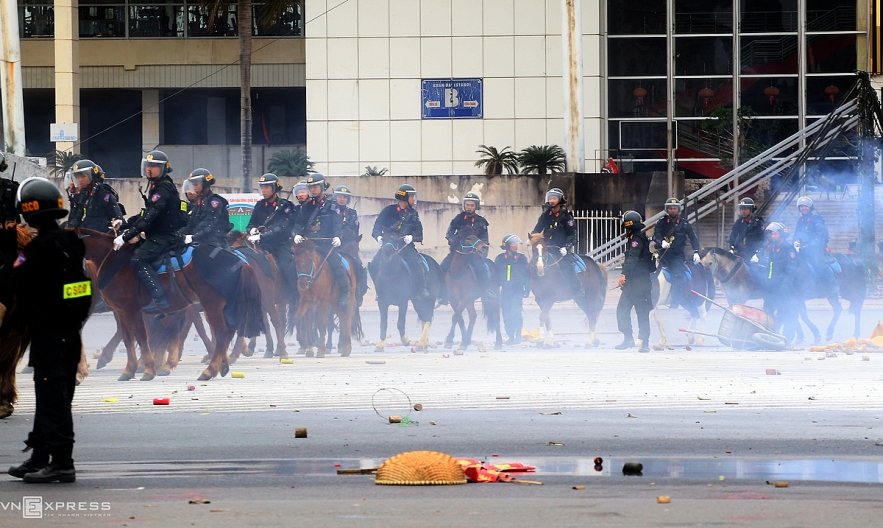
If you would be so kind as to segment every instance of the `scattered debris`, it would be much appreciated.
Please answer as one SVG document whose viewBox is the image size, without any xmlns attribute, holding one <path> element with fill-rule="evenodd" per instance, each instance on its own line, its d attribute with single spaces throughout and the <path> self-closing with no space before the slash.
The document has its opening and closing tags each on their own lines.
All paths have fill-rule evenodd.
<svg viewBox="0 0 883 528">
<path fill-rule="evenodd" d="M 712 399 L 710 398 L 706 398 L 699 396 L 697 396 L 698 400 L 703 401 L 708 401 Z"/>
<path fill-rule="evenodd" d="M 862 357 L 862 361 L 870 361 L 870 357 L 866 355 L 863 355 Z"/>
<path fill-rule="evenodd" d="M 170 403 L 170 399 L 168 398 L 154 398 L 153 401 L 153 405 L 169 405 Z"/>
<path fill-rule="evenodd" d="M 643 463 L 632 462 L 628 462 L 623 465 L 622 472 L 623 476 L 642 476 L 643 467 Z"/>
<path fill-rule="evenodd" d="M 214 513 L 218 513 L 223 512 L 225 511 L 222 509 L 210 509 L 210 512 Z"/>
<path fill-rule="evenodd" d="M 398 415 L 392 415 L 388 417 L 388 419 L 389 423 L 393 424 L 394 423 L 401 423 L 402 421 L 402 417 Z"/>
<path fill-rule="evenodd" d="M 725 402 L 725 405 L 739 405 L 739 403 L 737 402 Z"/>
<path fill-rule="evenodd" d="M 245 373 L 243 372 L 232 372 L 231 375 L 232 378 L 245 378 Z"/>
<path fill-rule="evenodd" d="M 559 415 L 563 414 L 559 411 L 555 411 L 557 412 L 541 412 L 538 414 L 547 416 L 554 415 Z"/>
<path fill-rule="evenodd" d="M 435 426 L 433 425 L 437 425 L 436 422 L 432 421 L 430 421 L 429 424 Z"/>
<path fill-rule="evenodd" d="M 636 418 L 638 417 L 631 414 L 632 413 L 628 413 L 627 416 L 627 418 Z"/>
<path fill-rule="evenodd" d="M 369 360 L 365 362 L 367 363 L 365 364 L 379 365 L 386 364 L 386 362 L 381 360 L 382 361 L 374 360 Z"/>
<path fill-rule="evenodd" d="M 726 479 L 726 477 L 722 475 L 718 477 L 719 481 L 725 481 Z"/>
<path fill-rule="evenodd" d="M 777 481 L 774 483 L 774 487 L 779 488 L 785 488 L 789 487 L 789 482 L 785 481 Z"/>
<path fill-rule="evenodd" d="M 498 400 L 508 400 L 511 398 L 507 396 L 499 396 L 495 398 Z"/>
<path fill-rule="evenodd" d="M 357 469 L 338 469 L 337 472 L 338 475 L 360 475 L 375 474 L 379 468 L 359 468 Z"/>
<path fill-rule="evenodd" d="M 188 385 L 187 390 L 190 391 L 195 391 L 196 389 L 197 388 L 193 385 Z"/>
<path fill-rule="evenodd" d="M 781 373 L 776 369 L 766 369 L 766 375 L 781 375 Z"/>
<path fill-rule="evenodd" d="M 193 499 L 189 501 L 189 504 L 210 504 L 211 502 L 210 500 L 204 499 Z"/>
<path fill-rule="evenodd" d="M 415 411 L 422 411 L 423 407 L 422 404 L 418 403 L 415 403 L 413 407 Z"/>
<path fill-rule="evenodd" d="M 671 501 L 670 496 L 658 496 L 657 499 L 657 503 L 662 504 L 669 504 Z"/>
<path fill-rule="evenodd" d="M 549 441 L 548 444 L 550 446 L 563 446 L 566 444 L 562 443 Z"/>
<path fill-rule="evenodd" d="M 714 410 L 705 410 L 704 413 L 715 413 L 718 411 Z"/>
<path fill-rule="evenodd" d="M 114 397 L 110 397 L 108 398 L 104 398 L 103 401 L 109 403 L 114 403 L 118 402 L 118 398 Z"/>
<path fill-rule="evenodd" d="M 572 487 L 573 490 L 583 490 L 587 487 L 583 485 L 577 485 Z"/>
<path fill-rule="evenodd" d="M 463 469 L 456 459 L 446 454 L 432 451 L 413 451 L 399 454 L 384 461 L 377 469 L 375 483 L 382 485 L 446 485 L 465 484 L 467 479 Z"/>
<path fill-rule="evenodd" d="M 296 428 L 295 431 L 295 438 L 306 438 L 308 437 L 308 433 L 307 428 Z"/>
<path fill-rule="evenodd" d="M 883 438 L 877 438 L 875 442 L 875 446 L 883 446 Z"/>
<path fill-rule="evenodd" d="M 594 462 L 595 465 L 599 465 L 603 464 L 603 460 L 602 457 L 595 457 Z"/>
<path fill-rule="evenodd" d="M 284 358 L 280 359 L 280 361 L 281 364 L 293 364 L 294 362 L 295 361 L 291 358 Z"/>
</svg>

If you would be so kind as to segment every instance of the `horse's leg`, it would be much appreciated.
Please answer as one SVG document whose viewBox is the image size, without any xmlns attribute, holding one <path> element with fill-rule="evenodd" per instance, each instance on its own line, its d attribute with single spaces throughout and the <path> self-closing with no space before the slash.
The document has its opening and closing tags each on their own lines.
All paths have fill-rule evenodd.
<svg viewBox="0 0 883 528">
<path fill-rule="evenodd" d="M 339 329 L 338 351 L 342 357 L 347 357 L 351 354 L 352 348 L 351 338 L 354 312 L 356 308 L 355 303 L 355 298 L 344 308 L 340 308 L 336 310 L 338 315 Z"/>
<path fill-rule="evenodd" d="M 828 342 L 832 342 L 836 325 L 842 313 L 842 306 L 839 301 L 839 297 L 837 294 L 828 297 L 827 299 L 834 312 L 833 316 L 828 326 L 827 331 L 826 338 Z"/>
<path fill-rule="evenodd" d="M 117 325 L 117 329 L 115 333 L 102 350 L 97 362 L 96 369 L 100 369 L 112 361 L 113 355 L 123 338 L 123 333 L 120 327 L 119 318 L 114 311 L 114 318 Z"/>
<path fill-rule="evenodd" d="M 477 313 L 474 306 L 474 302 L 470 301 L 466 302 L 464 300 L 465 308 L 469 316 L 469 322 L 468 327 L 462 335 L 463 339 L 459 348 L 460 351 L 465 351 L 471 343 L 472 336 L 477 316 Z"/>
<path fill-rule="evenodd" d="M 403 347 L 410 343 L 406 330 L 406 319 L 408 303 L 407 304 L 407 300 L 403 305 L 399 306 L 397 324 L 397 328 L 399 332 Z"/>
<path fill-rule="evenodd" d="M 417 343 L 416 350 L 421 351 L 428 353 L 429 349 L 429 334 L 431 326 L 431 321 L 420 321 L 418 320 L 421 326 L 421 332 L 420 337 Z"/>
<path fill-rule="evenodd" d="M 209 336 L 204 325 L 200 311 L 193 307 L 189 308 L 192 312 L 193 319 L 193 324 L 198 336 L 202 341 L 207 351 L 212 351 L 214 348 L 213 336 Z M 209 357 L 207 353 L 204 362 L 208 362 Z"/>
<path fill-rule="evenodd" d="M 324 358 L 327 350 L 327 344 L 326 337 L 329 333 L 328 322 L 331 317 L 331 311 L 330 306 L 320 306 L 318 310 L 316 319 L 317 323 L 318 337 L 316 357 L 319 358 Z"/>
<path fill-rule="evenodd" d="M 279 310 L 278 311 L 273 303 L 267 311 L 267 315 L 274 329 L 276 336 L 276 345 L 274 355 L 280 357 L 280 359 L 288 358 L 288 352 L 287 354 L 284 332 L 284 322 Z M 267 334 L 267 350 L 270 351 L 272 347 L 269 332 Z"/>
<path fill-rule="evenodd" d="M 154 357 L 150 345 L 146 326 L 140 313 L 133 318 L 138 320 L 134 327 L 135 338 L 141 351 L 140 362 L 143 366 L 143 373 L 140 381 L 149 381 L 155 378 L 156 372 L 156 367 Z"/>
<path fill-rule="evenodd" d="M 805 301 L 798 301 L 798 309 L 799 319 L 804 322 L 813 335 L 813 341 L 815 345 L 821 342 L 821 335 L 818 328 L 810 319 L 806 308 Z M 795 328 L 797 329 L 798 337 L 801 341 L 803 337 L 800 328 L 799 321 L 796 321 Z"/>
<path fill-rule="evenodd" d="M 448 299 L 453 310 L 450 330 L 445 339 L 444 344 L 444 348 L 452 348 L 455 335 L 456 329 L 461 320 L 461 314 L 462 310 L 459 306 L 459 299 L 455 300 L 455 297 L 449 293 L 449 297 Z M 461 335 L 463 333 L 461 329 Z"/>
<path fill-rule="evenodd" d="M 232 341 L 233 341 L 233 348 L 229 356 L 229 363 L 234 364 L 238 359 L 247 345 L 244 338 L 240 335 L 236 334 Z"/>
<path fill-rule="evenodd" d="M 85 352 L 84 346 L 81 342 L 81 355 L 80 360 L 77 367 L 76 380 L 76 385 L 79 385 L 89 374 L 89 368 Z"/>
<path fill-rule="evenodd" d="M 157 375 L 164 376 L 170 374 L 173 369 L 177 367 L 183 352 L 184 345 L 192 323 L 192 314 L 188 312 L 185 315 L 181 328 L 168 344 L 168 357 L 164 365 L 157 370 Z"/>
<path fill-rule="evenodd" d="M 543 342 L 543 348 L 554 348 L 554 335 L 552 331 L 550 314 L 552 306 L 552 303 L 547 306 L 541 307 L 540 320 L 541 318 L 541 326 L 545 328 L 545 334 Z"/>
<path fill-rule="evenodd" d="M 388 319 L 389 304 L 383 302 L 379 302 L 378 305 L 380 313 L 380 338 L 375 348 L 374 352 L 383 352 L 385 349 L 385 340 L 387 335 Z"/>
<path fill-rule="evenodd" d="M 325 326 L 327 330 L 327 336 L 325 340 L 326 350 L 331 351 L 333 346 L 333 342 L 334 318 L 334 311 L 329 311 L 329 312 Z"/>
<path fill-rule="evenodd" d="M 227 350 L 234 334 L 228 328 L 223 314 L 224 300 L 220 298 L 210 306 L 203 304 L 205 315 L 212 332 L 213 337 L 215 342 L 212 357 L 206 369 L 205 368 L 197 380 L 209 380 L 220 374 L 223 378 L 229 370 L 229 360 L 227 356 Z"/>
</svg>

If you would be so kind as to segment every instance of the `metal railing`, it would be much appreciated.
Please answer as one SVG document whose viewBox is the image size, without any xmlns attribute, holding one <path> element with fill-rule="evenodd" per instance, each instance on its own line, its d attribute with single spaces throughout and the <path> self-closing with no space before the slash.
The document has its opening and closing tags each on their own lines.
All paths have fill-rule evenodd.
<svg viewBox="0 0 883 528">
<path fill-rule="evenodd" d="M 582 254 L 588 254 L 608 241 L 621 233 L 621 218 L 622 212 L 615 214 L 611 211 L 603 210 L 578 210 L 573 212 L 576 231 L 576 243 L 575 252 Z"/>
</svg>

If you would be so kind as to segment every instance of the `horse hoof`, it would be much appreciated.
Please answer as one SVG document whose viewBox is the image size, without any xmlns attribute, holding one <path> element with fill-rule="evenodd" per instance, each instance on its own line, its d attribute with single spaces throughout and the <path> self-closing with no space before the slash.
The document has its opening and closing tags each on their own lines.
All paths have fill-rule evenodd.
<svg viewBox="0 0 883 528">
<path fill-rule="evenodd" d="M 150 381 L 154 379 L 155 378 L 155 374 L 145 372 L 140 379 L 140 381 Z"/>
<path fill-rule="evenodd" d="M 29 366 L 25 366 L 19 373 L 20 374 L 32 374 L 34 371 L 33 367 Z"/>
<path fill-rule="evenodd" d="M 107 365 L 110 361 L 111 360 L 106 360 L 102 358 L 104 357 L 99 357 L 99 359 L 96 366 L 96 369 L 100 370 L 101 369 Z"/>
<path fill-rule="evenodd" d="M 351 349 L 350 348 L 346 348 L 340 351 L 341 358 L 342 357 L 350 357 L 351 351 Z"/>
<path fill-rule="evenodd" d="M 242 355 L 246 357 L 251 357 L 254 353 L 256 348 L 252 347 L 247 347 L 242 351 Z"/>
<path fill-rule="evenodd" d="M 13 414 L 14 410 L 13 406 L 11 405 L 5 404 L 1 406 L 0 407 L 0 419 L 3 419 Z"/>
<path fill-rule="evenodd" d="M 210 362 L 211 358 L 212 357 L 208 354 L 205 354 L 201 360 L 202 365 L 203 364 L 207 364 Z"/>
<path fill-rule="evenodd" d="M 593 345 L 597 347 L 601 345 L 600 339 L 596 338 L 595 338 L 593 342 Z"/>
<path fill-rule="evenodd" d="M 692 345 L 694 343 L 695 339 L 693 335 L 688 333 L 687 336 L 687 343 Z"/>
<path fill-rule="evenodd" d="M 316 358 L 324 358 L 325 356 L 325 351 L 323 350 L 317 351 Z"/>
<path fill-rule="evenodd" d="M 305 357 L 310 358 L 314 357 L 314 352 L 312 348 L 309 349 L 305 351 Z"/>
<path fill-rule="evenodd" d="M 655 351 L 661 351 L 665 349 L 664 345 L 658 344 L 652 346 Z"/>
<path fill-rule="evenodd" d="M 200 375 L 197 379 L 197 381 L 202 381 L 211 380 L 212 376 L 210 372 L 206 368 Z"/>
<path fill-rule="evenodd" d="M 162 368 L 157 369 L 156 375 L 159 376 L 166 376 L 170 375 L 172 369 L 168 369 L 164 367 L 160 367 Z"/>
<path fill-rule="evenodd" d="M 132 380 L 134 376 L 130 374 L 123 372 L 118 379 L 118 381 L 128 381 Z"/>
<path fill-rule="evenodd" d="M 234 356 L 230 356 L 228 360 L 229 364 L 234 364 L 238 359 L 238 357 Z"/>
<path fill-rule="evenodd" d="M 229 372 L 229 366 L 227 363 L 223 363 L 221 367 L 220 373 L 222 377 L 225 377 Z"/>
<path fill-rule="evenodd" d="M 290 356 L 286 353 L 288 352 L 283 352 L 283 353 L 279 355 L 279 359 L 288 359 L 289 357 Z"/>
</svg>

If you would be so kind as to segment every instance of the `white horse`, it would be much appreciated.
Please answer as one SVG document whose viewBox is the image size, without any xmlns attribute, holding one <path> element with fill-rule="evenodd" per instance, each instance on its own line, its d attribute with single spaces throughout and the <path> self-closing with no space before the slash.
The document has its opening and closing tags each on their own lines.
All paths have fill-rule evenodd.
<svg viewBox="0 0 883 528">
<path fill-rule="evenodd" d="M 706 329 L 707 313 L 710 303 L 689 292 L 693 290 L 707 297 L 714 297 L 715 287 L 712 276 L 703 266 L 687 262 L 686 266 L 692 275 L 683 286 L 684 290 L 679 303 L 690 315 L 689 330 L 696 330 L 704 333 Z M 670 303 L 672 285 L 666 277 L 663 270 L 659 270 L 657 274 L 657 288 L 653 288 L 651 295 L 653 306 L 651 313 L 658 327 L 660 336 L 658 345 L 654 345 L 654 350 L 663 350 L 667 345 L 667 336 L 657 307 L 661 304 Z M 700 345 L 704 345 L 704 336 L 700 335 L 696 336 L 688 330 L 687 335 L 688 343 Z M 700 327 L 697 330 L 697 319 Z"/>
</svg>

